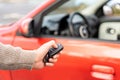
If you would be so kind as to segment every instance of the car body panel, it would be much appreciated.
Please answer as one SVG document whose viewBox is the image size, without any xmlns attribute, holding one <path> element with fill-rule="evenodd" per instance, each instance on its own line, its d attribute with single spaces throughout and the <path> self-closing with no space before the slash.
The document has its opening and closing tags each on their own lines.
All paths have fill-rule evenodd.
<svg viewBox="0 0 120 80">
<path fill-rule="evenodd" d="M 33 79 L 42 80 L 50 80 L 48 79 L 57 80 L 71 80 L 75 79 L 84 80 L 100 80 L 98 79 L 97 79 L 92 76 L 92 72 L 94 72 L 94 70 L 92 67 L 95 65 L 99 65 L 104 66 L 111 67 L 115 70 L 114 71 L 113 73 L 109 73 L 109 72 L 106 74 L 113 74 L 116 79 L 117 80 L 117 76 L 119 79 L 119 70 L 116 71 L 116 69 L 119 69 L 120 63 L 119 65 L 120 59 L 120 45 L 118 44 L 109 43 L 105 42 L 90 40 L 69 39 L 69 38 L 62 39 L 60 38 L 43 38 L 41 37 L 37 39 L 34 38 L 30 40 L 27 40 L 30 38 L 20 38 L 22 37 L 14 39 L 16 40 L 14 44 L 16 44 L 13 46 L 21 46 L 21 47 L 26 49 L 27 46 L 27 49 L 34 49 L 38 47 L 44 43 L 50 40 L 54 40 L 53 39 L 57 42 L 62 43 L 64 47 L 64 50 L 60 53 L 62 53 L 60 57 L 54 67 L 47 67 L 43 69 L 38 71 L 37 70 L 27 71 L 29 70 L 24 70 L 12 71 L 12 73 L 14 80 L 22 80 L 20 79 L 27 80 L 35 80 Z M 22 41 L 19 39 L 23 39 L 23 41 Z M 21 41 L 19 43 L 18 39 L 19 40 Z M 105 72 L 101 72 L 99 73 L 103 73 Z M 22 45 L 25 44 L 24 46 Z M 35 47 L 30 47 L 33 46 Z M 97 72 L 96 70 L 95 72 Z M 26 77 L 27 76 L 29 77 Z"/>
<path fill-rule="evenodd" d="M 0 73 L 2 77 L 0 77 L 0 80 L 119 80 L 120 78 L 119 73 L 120 75 L 120 46 L 119 42 L 117 43 L 99 40 L 89 39 L 74 38 L 66 37 L 62 37 L 48 36 L 50 37 L 44 36 L 30 37 L 26 37 L 22 35 L 16 35 L 17 30 L 20 29 L 20 28 L 22 24 L 26 19 L 33 18 L 39 13 L 57 1 L 55 0 L 48 0 L 42 5 L 41 5 L 30 13 L 15 23 L 10 26 L 4 28 L 0 28 L 0 41 L 6 44 L 10 44 L 14 46 L 18 46 L 24 49 L 31 50 L 36 49 L 40 46 L 46 42 L 50 40 L 54 40 L 59 43 L 63 44 L 64 48 L 64 49 L 61 53 L 60 57 L 54 67 L 45 67 L 44 69 L 38 70 L 17 70 L 11 71 L 13 70 L 7 71 L 0 71 Z"/>
<path fill-rule="evenodd" d="M 0 80 L 11 80 L 11 72 L 8 70 L 4 71 L 6 70 L 0 70 Z"/>
</svg>

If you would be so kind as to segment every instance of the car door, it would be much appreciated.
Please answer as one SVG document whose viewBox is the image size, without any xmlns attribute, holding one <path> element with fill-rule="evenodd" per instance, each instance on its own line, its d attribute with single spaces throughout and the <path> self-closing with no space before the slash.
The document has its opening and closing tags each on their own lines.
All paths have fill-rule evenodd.
<svg viewBox="0 0 120 80">
<path fill-rule="evenodd" d="M 15 80 L 56 80 L 119 80 L 120 78 L 119 76 L 120 72 L 119 68 L 120 66 L 120 47 L 119 42 L 113 43 L 115 42 L 109 41 L 104 41 L 96 39 L 83 39 L 79 37 L 64 36 L 48 35 L 42 34 L 40 31 L 40 27 L 43 25 L 38 25 L 37 23 L 36 27 L 37 25 L 36 30 L 37 28 L 39 32 L 35 32 L 35 34 L 31 36 L 27 37 L 20 35 L 18 36 L 17 34 L 16 36 L 13 43 L 14 46 L 18 46 L 23 48 L 24 49 L 33 50 L 31 49 L 36 49 L 47 41 L 54 40 L 58 43 L 59 43 L 63 44 L 64 48 L 64 49 L 61 53 L 60 57 L 54 67 L 46 67 L 40 70 L 19 70 L 11 71 L 12 79 Z M 42 21 L 38 21 L 42 19 L 41 17 L 39 20 L 37 18 L 37 22 L 41 22 Z M 36 18 L 32 19 L 36 21 Z M 39 17 L 38 15 L 37 17 Z M 38 23 L 40 24 L 42 23 Z"/>
<path fill-rule="evenodd" d="M 93 40 L 84 40 L 76 38 L 72 38 L 56 37 L 41 37 L 27 38 L 19 36 L 15 38 L 14 46 L 19 46 L 25 49 L 29 49 L 31 50 L 37 48 L 41 45 L 50 40 L 54 40 L 59 43 L 63 44 L 64 48 L 64 49 L 61 53 L 60 57 L 54 67 L 45 67 L 44 69 L 38 70 L 19 70 L 11 71 L 12 76 L 13 80 L 36 80 L 50 80 L 48 79 L 57 80 L 77 80 L 75 79 L 82 80 L 101 80 L 99 79 L 106 80 L 119 80 L 120 76 L 119 78 L 120 69 L 119 71 L 120 63 L 119 65 L 120 61 L 120 45 L 118 44 Z"/>
</svg>

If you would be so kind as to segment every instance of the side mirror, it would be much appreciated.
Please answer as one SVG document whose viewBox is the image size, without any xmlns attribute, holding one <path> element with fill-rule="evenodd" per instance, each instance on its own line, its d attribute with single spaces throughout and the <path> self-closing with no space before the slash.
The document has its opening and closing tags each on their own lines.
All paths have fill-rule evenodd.
<svg viewBox="0 0 120 80">
<path fill-rule="evenodd" d="M 33 19 L 29 18 L 27 19 L 25 19 L 21 24 L 21 26 L 19 30 L 20 34 L 26 37 L 31 37 L 32 35 L 30 33 L 30 27 L 32 27 L 33 21 Z"/>
</svg>

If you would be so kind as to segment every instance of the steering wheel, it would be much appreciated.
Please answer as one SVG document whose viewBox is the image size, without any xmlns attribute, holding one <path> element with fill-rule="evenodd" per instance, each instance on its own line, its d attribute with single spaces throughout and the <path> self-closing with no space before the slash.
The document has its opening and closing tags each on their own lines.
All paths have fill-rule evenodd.
<svg viewBox="0 0 120 80">
<path fill-rule="evenodd" d="M 75 13 L 70 14 L 68 22 L 69 26 L 69 31 L 72 36 L 79 36 L 83 38 L 88 38 L 89 36 L 89 32 L 88 27 L 89 25 L 87 20 L 83 15 L 78 12 L 73 12 Z"/>
</svg>

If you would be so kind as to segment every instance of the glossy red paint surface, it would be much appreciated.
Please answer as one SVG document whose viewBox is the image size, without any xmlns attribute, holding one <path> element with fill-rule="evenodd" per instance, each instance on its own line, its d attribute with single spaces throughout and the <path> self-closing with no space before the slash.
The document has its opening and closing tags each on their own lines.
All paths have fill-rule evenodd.
<svg viewBox="0 0 120 80">
<path fill-rule="evenodd" d="M 4 70 L 0 70 L 0 80 L 11 80 L 11 72 L 7 70 L 5 72 Z"/>
<path fill-rule="evenodd" d="M 31 40 L 27 40 L 30 38 L 24 38 L 24 40 L 22 41 L 21 42 L 20 38 L 23 39 L 23 38 L 17 36 L 14 44 L 16 45 L 14 46 L 20 46 L 24 48 L 30 49 L 39 47 L 39 46 L 47 41 L 51 40 L 52 39 L 56 40 L 56 42 L 62 43 L 64 47 L 64 51 L 63 49 L 62 54 L 60 57 L 58 61 L 55 65 L 54 67 L 47 67 L 43 69 L 38 71 L 36 70 L 29 71 L 25 70 L 19 71 L 12 71 L 12 75 L 17 77 L 13 77 L 14 79 L 15 80 L 22 80 L 20 79 L 27 80 L 35 80 L 33 79 L 42 80 L 50 80 L 48 79 L 57 80 L 72 80 L 76 79 L 81 80 L 101 80 L 93 77 L 95 76 L 92 76 L 92 73 L 96 72 L 105 73 L 108 75 L 111 74 L 115 80 L 119 80 L 120 76 L 119 78 L 120 69 L 119 71 L 120 63 L 119 65 L 120 61 L 120 46 L 119 44 L 95 41 L 93 40 L 79 40 L 71 39 L 63 38 L 65 39 L 59 38 L 32 38 Z M 96 69 L 92 67 L 96 65 L 97 65 L 101 66 L 97 68 L 98 69 Z M 101 70 L 105 68 L 105 70 Z M 26 43 L 25 45 L 23 44 Z M 35 47 L 30 47 L 33 46 Z M 100 67 L 103 66 L 105 67 Z M 104 76 L 106 75 L 101 75 Z M 25 77 L 28 76 L 30 77 Z M 22 44 L 19 44 L 20 43 Z"/>
<path fill-rule="evenodd" d="M 57 0 L 48 0 L 47 2 L 34 10 L 25 17 L 23 18 L 13 25 L 12 26 L 0 29 L 0 41 L 6 44 L 11 44 L 14 46 L 18 46 L 24 48 L 22 49 L 26 49 L 30 50 L 38 48 L 41 45 L 50 40 L 54 40 L 59 43 L 63 44 L 64 48 L 60 57 L 54 67 L 47 67 L 43 69 L 39 70 L 30 70 L 32 71 L 27 70 L 23 70 L 7 71 L 0 71 L 0 80 L 120 80 L 120 75 L 119 77 L 120 71 L 120 44 L 93 40 L 89 40 L 69 38 L 50 37 L 28 38 L 21 36 L 16 36 L 16 32 L 22 24 L 22 21 L 28 18 L 32 18 L 41 11 L 56 1 Z"/>
</svg>

